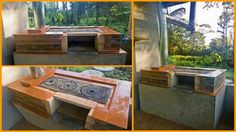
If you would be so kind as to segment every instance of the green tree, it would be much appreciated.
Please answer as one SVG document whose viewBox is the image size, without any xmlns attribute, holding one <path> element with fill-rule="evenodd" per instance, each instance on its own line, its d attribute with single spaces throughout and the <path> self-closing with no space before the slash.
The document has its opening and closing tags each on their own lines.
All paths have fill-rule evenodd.
<svg viewBox="0 0 236 132">
<path fill-rule="evenodd" d="M 191 34 L 191 32 L 186 30 L 183 28 L 169 24 L 168 26 L 168 30 L 169 50 L 170 55 L 197 55 L 201 54 L 206 53 L 207 50 L 205 44 L 205 36 L 201 33 L 198 31 L 197 31 L 193 34 Z"/>
<path fill-rule="evenodd" d="M 70 26 L 92 26 L 96 25 L 101 26 L 106 26 L 118 31 L 124 34 L 128 34 L 128 27 L 130 15 L 130 3 L 122 2 L 45 2 L 45 21 L 46 25 L 63 26 L 63 25 Z M 35 24 L 32 18 L 34 18 L 32 14 L 33 9 L 32 7 L 32 3 L 30 3 L 29 6 L 29 23 L 30 27 L 34 27 Z"/>
<path fill-rule="evenodd" d="M 226 47 L 227 43 L 228 29 L 233 27 L 234 15 L 234 10 L 233 6 L 234 8 L 233 2 L 222 2 L 223 10 L 223 11 L 219 18 L 219 22 L 217 23 L 221 29 L 221 30 L 218 31 L 221 33 L 222 33 L 222 41 L 225 43 L 223 43 Z"/>
</svg>

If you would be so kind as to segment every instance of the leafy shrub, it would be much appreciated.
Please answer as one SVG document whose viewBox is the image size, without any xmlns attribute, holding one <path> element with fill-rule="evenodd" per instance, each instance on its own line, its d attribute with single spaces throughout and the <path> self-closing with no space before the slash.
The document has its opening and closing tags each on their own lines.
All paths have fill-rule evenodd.
<svg viewBox="0 0 236 132">
<path fill-rule="evenodd" d="M 218 66 L 222 60 L 221 56 L 217 53 L 215 52 L 213 52 L 209 55 L 205 56 L 186 56 L 178 55 L 170 56 L 169 58 L 169 62 L 170 64 L 174 64 L 178 66 L 188 66 L 192 67 L 197 66 Z"/>
<path fill-rule="evenodd" d="M 80 72 L 91 69 L 90 67 L 65 67 L 64 70 L 76 72 Z"/>
<path fill-rule="evenodd" d="M 122 80 L 131 81 L 132 77 L 132 70 L 131 68 L 123 67 L 118 67 L 120 68 L 115 68 L 115 70 L 111 72 L 106 72 L 104 73 L 105 77 L 108 77 Z"/>
<path fill-rule="evenodd" d="M 131 81 L 132 79 L 132 69 L 128 67 L 117 67 L 111 72 L 104 72 L 104 76 L 110 78 L 111 78 L 122 80 Z M 76 72 L 81 72 L 86 70 L 93 69 L 92 67 L 55 67 L 57 68 L 69 71 Z"/>
<path fill-rule="evenodd" d="M 169 56 L 168 61 L 169 59 L 169 64 L 179 66 L 196 67 L 201 67 L 218 68 L 227 69 L 226 74 L 226 78 L 229 79 L 234 80 L 234 71 L 233 67 L 229 67 L 228 64 L 226 64 L 224 63 L 222 58 L 218 53 L 214 52 L 213 51 L 210 55 L 206 56 L 187 56 L 177 55 Z M 233 63 L 233 62 L 234 61 L 230 62 Z"/>
</svg>

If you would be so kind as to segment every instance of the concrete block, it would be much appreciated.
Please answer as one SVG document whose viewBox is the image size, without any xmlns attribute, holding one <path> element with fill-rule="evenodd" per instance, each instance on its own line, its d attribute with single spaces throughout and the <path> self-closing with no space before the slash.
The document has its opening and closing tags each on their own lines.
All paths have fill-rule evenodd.
<svg viewBox="0 0 236 132">
<path fill-rule="evenodd" d="M 226 79 L 226 86 L 225 99 L 224 106 L 225 110 L 224 108 L 224 113 L 226 120 L 230 121 L 234 121 L 234 85 L 233 81 L 229 80 Z"/>
<path fill-rule="evenodd" d="M 214 129 L 218 122 L 222 112 L 224 97 L 225 90 L 224 88 L 215 96 L 210 96 L 205 94 L 195 93 L 186 92 L 182 90 L 171 89 L 171 88 L 167 89 L 143 84 L 139 84 L 140 109 L 145 112 L 152 114 L 157 115 L 168 120 L 190 127 L 194 129 Z"/>
<path fill-rule="evenodd" d="M 36 54 L 18 53 L 14 52 L 14 63 L 17 64 L 52 64 L 50 65 L 57 64 L 65 64 L 63 65 L 72 64 L 118 64 L 122 65 L 125 64 L 126 60 L 126 55 L 127 53 L 125 51 L 121 50 L 120 53 L 108 54 L 109 53 L 104 54 L 100 54 L 96 52 L 92 53 L 80 53 L 56 54 Z"/>
<path fill-rule="evenodd" d="M 83 123 L 78 121 L 72 120 L 58 113 L 56 113 L 50 118 L 45 118 L 23 107 L 19 105 L 15 105 L 16 107 L 24 117 L 27 121 L 42 129 L 49 130 L 79 130 L 83 129 Z"/>
<path fill-rule="evenodd" d="M 1 18 L 2 24 L 2 64 L 6 64 L 10 65 L 13 64 L 13 56 L 14 48 L 13 39 L 12 35 L 18 32 L 20 32 L 24 30 L 28 27 L 28 6 L 27 2 L 5 2 L 3 3 L 2 4 L 2 20 Z"/>
</svg>

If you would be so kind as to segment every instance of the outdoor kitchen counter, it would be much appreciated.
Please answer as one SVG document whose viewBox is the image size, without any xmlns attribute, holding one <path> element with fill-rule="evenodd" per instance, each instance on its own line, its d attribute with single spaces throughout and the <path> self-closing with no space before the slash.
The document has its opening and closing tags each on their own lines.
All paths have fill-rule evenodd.
<svg viewBox="0 0 236 132">
<path fill-rule="evenodd" d="M 131 88 L 131 83 L 126 81 L 116 80 L 108 78 L 104 78 L 93 76 L 72 72 L 61 70 L 56 70 L 45 68 L 46 75 L 42 77 L 37 78 L 33 78 L 30 76 L 24 77 L 11 83 L 7 86 L 14 97 L 12 102 L 16 105 L 26 106 L 36 113 L 41 115 L 41 116 L 49 118 L 60 105 L 60 101 L 64 102 L 89 109 L 90 109 L 85 125 L 85 129 L 96 129 L 94 126 L 98 120 L 115 126 L 118 128 L 126 129 L 128 122 L 129 104 Z M 112 89 L 108 101 L 104 104 L 98 103 L 98 102 L 81 97 L 75 96 L 71 94 L 51 90 L 38 86 L 43 82 L 51 77 L 57 76 L 69 79 L 77 80 L 95 85 L 107 87 Z"/>
</svg>

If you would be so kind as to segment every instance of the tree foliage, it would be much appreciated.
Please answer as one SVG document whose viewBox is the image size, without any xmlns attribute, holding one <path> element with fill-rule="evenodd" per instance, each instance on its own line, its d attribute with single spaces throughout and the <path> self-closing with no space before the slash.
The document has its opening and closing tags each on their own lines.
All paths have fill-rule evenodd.
<svg viewBox="0 0 236 132">
<path fill-rule="evenodd" d="M 44 3 L 45 9 L 45 19 L 46 25 L 61 26 L 107 26 L 124 34 L 127 34 L 128 30 L 129 19 L 130 13 L 130 3 L 122 2 L 69 2 L 46 2 Z M 32 3 L 30 3 L 29 6 L 29 24 L 30 28 L 35 26 L 33 19 L 34 21 L 33 14 Z"/>
<path fill-rule="evenodd" d="M 227 33 L 227 29 L 233 32 L 234 16 L 233 3 L 231 2 L 222 2 L 223 10 L 221 15 L 220 13 L 219 19 L 217 23 L 220 29 L 222 35 L 220 37 L 212 39 L 208 46 L 205 43 L 205 34 L 213 32 L 210 25 L 206 24 L 198 25 L 200 28 L 200 30 L 196 31 L 192 34 L 188 31 L 180 27 L 168 24 L 168 32 L 169 54 L 171 55 L 169 58 L 169 63 L 180 66 L 203 67 L 208 67 L 228 69 L 227 77 L 233 80 L 233 74 L 228 72 L 233 72 L 234 62 L 234 57 L 233 44 L 228 42 L 235 40 L 233 38 L 229 38 Z M 204 9 L 208 10 L 213 7 L 219 7 L 220 2 L 206 2 Z"/>
<path fill-rule="evenodd" d="M 169 51 L 170 55 L 191 55 L 195 56 L 201 54 L 208 54 L 208 51 L 206 46 L 205 45 L 205 36 L 201 33 L 198 31 L 193 34 L 191 34 L 191 32 L 186 30 L 186 29 L 176 26 L 172 25 L 168 25 L 168 35 Z"/>
</svg>

